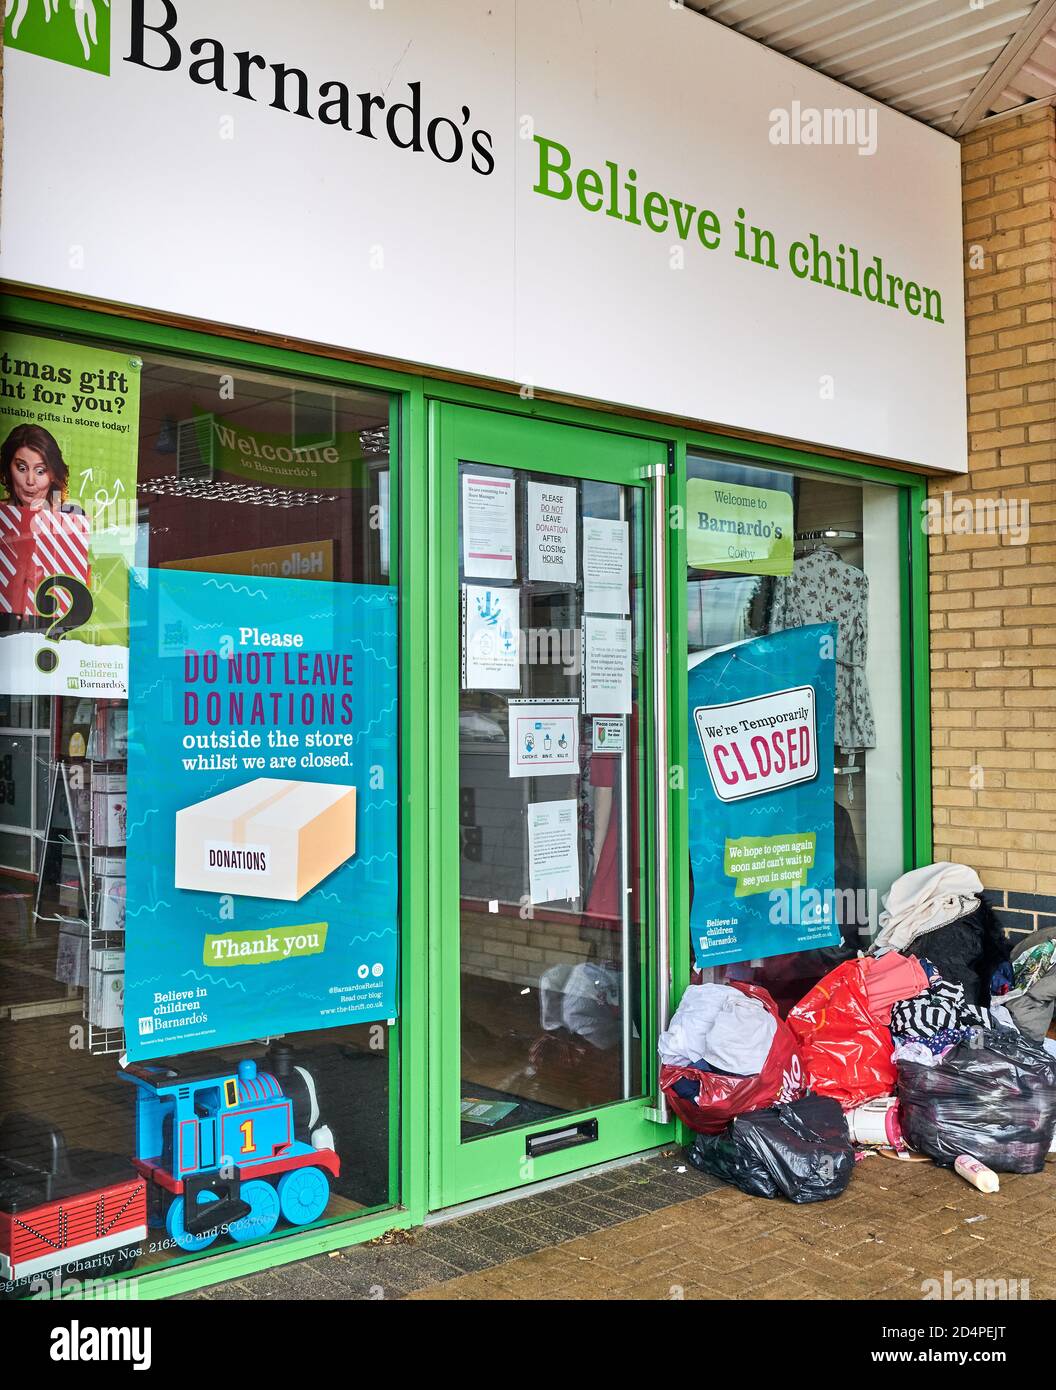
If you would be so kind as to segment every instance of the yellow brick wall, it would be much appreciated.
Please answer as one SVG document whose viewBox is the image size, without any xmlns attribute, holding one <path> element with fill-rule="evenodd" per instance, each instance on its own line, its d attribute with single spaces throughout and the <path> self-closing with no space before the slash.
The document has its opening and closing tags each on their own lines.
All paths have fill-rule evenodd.
<svg viewBox="0 0 1056 1390">
<path fill-rule="evenodd" d="M 569 923 L 550 920 L 523 920 L 506 909 L 504 914 L 480 914 L 464 911 L 461 920 L 461 959 L 463 972 L 536 989 L 543 970 L 557 964 L 575 964 L 588 958 L 587 944 L 578 927 Z"/>
<path fill-rule="evenodd" d="M 1029 502 L 1029 534 L 1024 545 L 1007 533 L 934 534 L 930 540 L 934 779 L 934 856 L 975 865 L 1010 926 L 1032 927 L 1039 918 L 1056 913 L 1056 368 L 1056 111 L 1048 106 L 987 125 L 962 140 L 970 473 L 961 479 L 935 479 L 928 490 L 936 501 L 949 489 L 953 508 L 960 499 Z"/>
</svg>

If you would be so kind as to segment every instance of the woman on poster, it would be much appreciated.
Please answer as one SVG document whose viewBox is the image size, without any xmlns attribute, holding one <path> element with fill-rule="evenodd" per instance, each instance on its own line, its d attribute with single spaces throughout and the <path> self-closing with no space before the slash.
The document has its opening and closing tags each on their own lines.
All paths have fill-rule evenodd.
<svg viewBox="0 0 1056 1390">
<path fill-rule="evenodd" d="M 90 578 L 89 553 L 90 526 L 82 508 L 68 501 L 69 469 L 56 439 L 50 432 L 37 424 L 23 423 L 13 427 L 0 447 L 0 481 L 5 495 L 0 504 L 0 613 L 6 627 L 37 627 L 41 622 L 35 600 L 38 588 L 45 579 L 62 574 L 87 586 Z"/>
</svg>

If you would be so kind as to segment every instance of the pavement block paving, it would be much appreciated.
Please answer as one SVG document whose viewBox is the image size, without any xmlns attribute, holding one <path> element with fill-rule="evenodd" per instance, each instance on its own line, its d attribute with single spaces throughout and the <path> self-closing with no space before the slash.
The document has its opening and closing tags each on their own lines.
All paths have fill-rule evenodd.
<svg viewBox="0 0 1056 1390">
<path fill-rule="evenodd" d="M 945 1281 L 968 1280 L 988 1297 L 1029 1280 L 1030 1299 L 1056 1298 L 1056 1162 L 1037 1175 L 1002 1174 L 999 1194 L 982 1195 L 949 1170 L 870 1157 L 857 1164 L 850 1187 L 836 1200 L 805 1206 L 750 1197 L 687 1166 L 680 1151 L 672 1151 L 608 1173 L 412 1231 L 395 1244 L 371 1243 L 279 1267 L 182 1296 L 186 1299 L 252 1299 L 571 1300 L 775 1300 L 920 1299 Z"/>
</svg>

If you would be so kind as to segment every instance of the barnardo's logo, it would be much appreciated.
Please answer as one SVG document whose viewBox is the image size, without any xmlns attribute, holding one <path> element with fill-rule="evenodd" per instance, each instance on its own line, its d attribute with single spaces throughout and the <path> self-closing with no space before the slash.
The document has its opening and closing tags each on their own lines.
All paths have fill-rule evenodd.
<svg viewBox="0 0 1056 1390">
<path fill-rule="evenodd" d="M 218 39 L 177 33 L 180 18 L 173 0 L 130 0 L 128 46 L 123 61 L 154 73 L 169 74 L 183 69 L 192 83 L 346 131 L 372 141 L 385 140 L 398 149 L 430 154 L 445 165 L 462 164 L 483 177 L 495 169 L 492 133 L 472 125 L 472 110 L 465 104 L 452 113 L 431 114 L 421 81 L 407 81 L 407 100 L 391 101 L 388 92 L 358 91 L 347 82 L 326 74 L 311 75 L 302 69 L 243 48 L 228 52 Z M 5 0 L 5 40 L 8 46 L 106 75 L 111 73 L 111 0 Z"/>
<path fill-rule="evenodd" d="M 110 0 L 5 0 L 4 46 L 28 52 L 103 75 L 110 74 Z"/>
</svg>

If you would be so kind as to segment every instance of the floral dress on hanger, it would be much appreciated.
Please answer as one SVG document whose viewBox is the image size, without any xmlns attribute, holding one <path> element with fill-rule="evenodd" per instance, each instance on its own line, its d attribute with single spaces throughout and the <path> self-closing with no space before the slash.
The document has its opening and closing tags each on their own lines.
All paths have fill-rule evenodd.
<svg viewBox="0 0 1056 1390">
<path fill-rule="evenodd" d="M 875 727 L 865 669 L 867 650 L 868 579 L 864 573 L 824 545 L 795 560 L 792 574 L 775 580 L 769 626 L 770 632 L 834 621 L 838 624 L 835 729 L 835 744 L 846 752 L 876 747 Z"/>
</svg>

